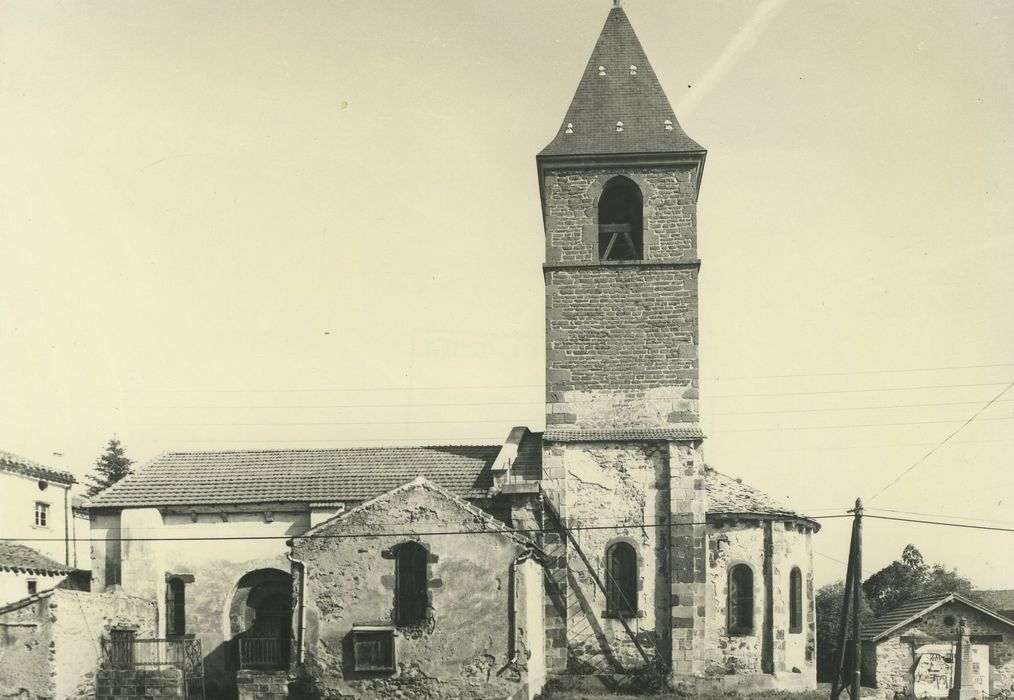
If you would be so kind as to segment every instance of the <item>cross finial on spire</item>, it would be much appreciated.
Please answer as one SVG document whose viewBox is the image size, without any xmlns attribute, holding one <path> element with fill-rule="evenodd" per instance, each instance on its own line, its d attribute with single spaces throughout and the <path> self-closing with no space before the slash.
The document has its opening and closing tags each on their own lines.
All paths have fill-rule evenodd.
<svg viewBox="0 0 1014 700">
<path fill-rule="evenodd" d="M 613 0 L 613 7 L 616 8 L 622 8 L 622 0 Z"/>
</svg>

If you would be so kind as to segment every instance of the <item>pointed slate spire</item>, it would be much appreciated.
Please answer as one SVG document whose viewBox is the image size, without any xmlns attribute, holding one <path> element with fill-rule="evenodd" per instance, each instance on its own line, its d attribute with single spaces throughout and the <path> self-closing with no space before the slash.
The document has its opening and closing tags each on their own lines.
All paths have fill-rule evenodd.
<svg viewBox="0 0 1014 700">
<path fill-rule="evenodd" d="M 607 18 L 562 125 L 551 143 L 540 153 L 540 157 L 613 154 L 656 153 L 704 153 L 705 149 L 689 137 L 680 126 L 673 110 L 620 3 L 616 1 Z"/>
</svg>

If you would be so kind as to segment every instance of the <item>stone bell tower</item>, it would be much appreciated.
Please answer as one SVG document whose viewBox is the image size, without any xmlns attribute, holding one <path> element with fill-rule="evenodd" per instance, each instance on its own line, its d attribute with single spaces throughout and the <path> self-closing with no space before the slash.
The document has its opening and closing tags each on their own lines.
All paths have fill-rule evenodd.
<svg viewBox="0 0 1014 700">
<path fill-rule="evenodd" d="M 700 659 L 694 650 L 703 634 L 706 499 L 699 423 L 697 201 L 706 151 L 684 132 L 619 1 L 610 11 L 562 124 L 550 144 L 537 157 L 546 246 L 546 430 L 543 450 L 544 486 L 566 523 L 580 532 L 580 547 L 606 584 L 592 587 L 588 578 L 559 572 L 557 602 L 560 630 L 546 636 L 552 664 L 590 662 L 605 640 L 616 657 L 639 661 L 616 618 L 636 619 L 638 632 L 648 635 L 654 654 L 677 673 L 700 673 Z M 607 590 L 636 554 L 636 600 L 617 604 Z M 571 573 L 582 567 L 570 545 L 566 558 Z M 617 524 L 616 528 L 582 529 L 580 525 Z M 585 631 L 582 617 L 595 632 Z"/>
</svg>

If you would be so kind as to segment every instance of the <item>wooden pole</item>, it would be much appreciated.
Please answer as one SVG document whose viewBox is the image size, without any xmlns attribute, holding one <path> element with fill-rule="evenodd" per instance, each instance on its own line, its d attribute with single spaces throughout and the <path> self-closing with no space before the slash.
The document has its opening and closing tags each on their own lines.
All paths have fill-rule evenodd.
<svg viewBox="0 0 1014 700">
<path fill-rule="evenodd" d="M 855 508 L 854 533 L 855 547 L 854 556 L 849 559 L 854 559 L 852 612 L 853 622 L 853 652 L 852 656 L 853 666 L 853 675 L 851 681 L 850 697 L 854 700 L 860 698 L 861 668 L 861 622 L 860 618 L 862 570 L 862 514 L 863 510 L 861 499 L 857 498 Z"/>
<path fill-rule="evenodd" d="M 842 682 L 849 622 L 849 604 L 854 595 L 853 587 L 854 569 L 854 559 L 852 555 L 856 545 L 856 534 L 853 526 L 843 595 L 838 634 L 836 639 L 834 674 L 832 681 L 831 700 L 837 700 L 843 688 Z"/>
</svg>

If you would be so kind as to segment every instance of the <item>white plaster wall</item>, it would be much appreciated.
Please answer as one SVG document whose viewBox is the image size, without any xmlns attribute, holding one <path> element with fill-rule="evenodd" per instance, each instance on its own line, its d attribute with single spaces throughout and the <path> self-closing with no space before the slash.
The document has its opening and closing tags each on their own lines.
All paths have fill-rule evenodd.
<svg viewBox="0 0 1014 700">
<path fill-rule="evenodd" d="M 28 582 L 33 579 L 37 584 L 37 592 L 42 592 L 56 587 L 66 577 L 62 576 L 51 576 L 36 574 L 27 574 L 18 572 L 0 571 L 0 606 L 10 602 L 20 600 L 28 596 Z"/>
<path fill-rule="evenodd" d="M 40 491 L 38 478 L 0 470 L 0 490 L 4 495 L 4 507 L 0 513 L 0 530 L 20 543 L 33 548 L 60 564 L 69 564 L 67 553 L 67 523 L 70 517 L 70 499 L 68 495 L 69 486 L 46 481 L 47 487 Z M 49 522 L 45 528 L 35 526 L 35 505 L 37 501 L 49 504 Z M 33 541 L 41 538 L 47 541 Z"/>
<path fill-rule="evenodd" d="M 546 667 L 545 652 L 543 568 L 531 558 L 517 565 L 523 599 L 519 607 L 524 612 L 519 631 L 519 637 L 526 650 L 527 658 L 523 660 L 527 666 L 528 698 L 532 699 L 541 691 L 546 681 Z"/>
</svg>

